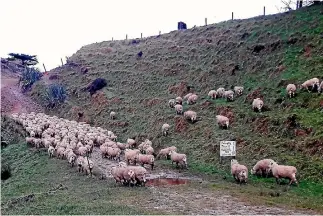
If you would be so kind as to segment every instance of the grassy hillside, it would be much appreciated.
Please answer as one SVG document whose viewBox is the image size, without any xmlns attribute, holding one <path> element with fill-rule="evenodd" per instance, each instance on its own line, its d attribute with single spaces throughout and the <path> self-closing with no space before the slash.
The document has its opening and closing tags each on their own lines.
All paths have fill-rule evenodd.
<svg viewBox="0 0 323 216">
<path fill-rule="evenodd" d="M 323 42 L 322 38 L 323 26 L 322 6 L 315 6 L 284 14 L 241 20 L 230 21 L 183 31 L 175 31 L 168 34 L 141 39 L 122 41 L 108 41 L 84 46 L 71 57 L 69 61 L 89 68 L 88 73 L 82 73 L 81 68 L 70 63 L 54 70 L 49 74 L 58 74 L 59 79 L 49 82 L 59 82 L 67 88 L 68 98 L 65 104 L 47 112 L 65 118 L 85 121 L 114 131 L 118 136 L 119 141 L 124 142 L 129 136 L 141 140 L 147 137 L 153 141 L 153 145 L 157 150 L 165 146 L 174 145 L 178 147 L 179 151 L 188 154 L 189 172 L 207 174 L 210 178 L 225 179 L 221 182 L 227 190 L 226 182 L 233 182 L 232 178 L 229 174 L 229 163 L 219 164 L 219 141 L 224 140 L 237 140 L 237 159 L 250 168 L 261 158 L 271 158 L 282 164 L 295 165 L 298 170 L 299 187 L 280 197 L 264 197 L 263 193 L 277 190 L 273 179 L 260 179 L 251 177 L 250 185 L 239 189 L 233 186 L 238 195 L 249 193 L 254 201 L 265 200 L 269 203 L 286 203 L 292 206 L 310 208 L 322 211 L 322 198 L 323 156 L 323 94 L 313 93 L 298 90 L 296 98 L 290 99 L 286 97 L 284 89 L 288 83 L 300 84 L 307 79 L 315 77 L 323 79 Z M 189 92 L 195 92 L 200 96 L 196 105 L 184 105 L 184 110 L 190 109 L 196 111 L 201 120 L 193 124 L 187 122 L 180 116 L 176 116 L 174 110 L 168 107 L 168 100 L 177 96 L 183 96 Z M 212 100 L 206 97 L 209 90 L 221 87 L 229 89 L 236 85 L 245 86 L 244 94 L 230 103 L 220 99 Z M 84 87 L 96 78 L 105 78 L 109 85 L 91 97 L 88 92 L 81 91 Z M 214 120 L 217 114 L 230 115 L 231 127 L 228 131 L 219 129 Z M 267 110 L 261 114 L 251 111 L 251 102 L 254 97 L 263 97 Z M 32 94 L 41 104 L 44 91 L 49 81 L 35 83 Z M 86 189 L 75 194 L 66 193 L 62 202 L 69 200 L 68 203 L 78 195 L 82 197 L 93 189 Z M 161 136 L 161 125 L 166 122 L 171 125 L 171 134 L 167 137 Z M 60 166 L 55 163 L 45 166 L 53 173 Z M 116 212 L 137 214 L 136 210 L 126 208 Z M 110 111 L 117 111 L 117 120 L 109 120 Z M 72 178 L 74 182 L 89 181 L 81 179 L 77 175 Z M 146 197 L 148 193 L 143 189 L 138 195 Z M 5 188 L 6 197 L 10 197 L 11 190 Z M 141 51 L 144 55 L 140 59 L 135 56 Z M 159 161 L 157 166 L 171 166 Z M 64 176 L 65 171 L 60 170 L 57 175 Z M 45 169 L 40 172 L 45 176 L 49 176 Z M 24 173 L 20 180 L 31 175 Z M 40 160 L 48 160 L 44 154 Z M 60 212 L 67 213 L 71 212 L 65 209 Z M 128 192 L 122 189 L 121 195 Z M 8 158 L 12 154 L 7 150 Z"/>
</svg>

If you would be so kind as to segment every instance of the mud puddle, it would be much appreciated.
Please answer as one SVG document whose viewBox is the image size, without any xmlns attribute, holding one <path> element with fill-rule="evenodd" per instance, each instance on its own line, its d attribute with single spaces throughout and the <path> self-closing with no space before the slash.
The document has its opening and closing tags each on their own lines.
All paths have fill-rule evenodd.
<svg viewBox="0 0 323 216">
<path fill-rule="evenodd" d="M 187 184 L 191 181 L 190 179 L 176 178 L 154 178 L 152 179 L 148 179 L 145 185 L 148 186 L 159 186 L 174 185 L 178 185 Z"/>
</svg>

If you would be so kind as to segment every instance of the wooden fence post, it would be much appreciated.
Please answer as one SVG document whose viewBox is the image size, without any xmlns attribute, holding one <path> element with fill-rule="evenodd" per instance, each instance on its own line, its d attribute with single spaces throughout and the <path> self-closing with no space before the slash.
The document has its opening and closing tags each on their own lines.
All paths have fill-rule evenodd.
<svg viewBox="0 0 323 216">
<path fill-rule="evenodd" d="M 43 65 L 45 71 L 43 72 L 47 72 L 44 62 Z"/>
<path fill-rule="evenodd" d="M 232 21 L 234 18 L 234 13 L 232 11 Z"/>
<path fill-rule="evenodd" d="M 159 31 L 159 35 L 161 35 L 161 31 Z"/>
<path fill-rule="evenodd" d="M 143 36 L 143 33 L 141 33 L 141 40 Z"/>
<path fill-rule="evenodd" d="M 207 27 L 207 18 L 205 18 L 205 24 Z"/>
<path fill-rule="evenodd" d="M 62 67 L 64 65 L 63 62 L 62 57 L 61 59 Z"/>
<path fill-rule="evenodd" d="M 112 36 L 112 42 L 114 40 Z"/>
<path fill-rule="evenodd" d="M 128 35 L 126 33 L 126 41 L 128 39 Z"/>
<path fill-rule="evenodd" d="M 263 14 L 265 17 L 265 5 L 263 8 Z"/>
</svg>

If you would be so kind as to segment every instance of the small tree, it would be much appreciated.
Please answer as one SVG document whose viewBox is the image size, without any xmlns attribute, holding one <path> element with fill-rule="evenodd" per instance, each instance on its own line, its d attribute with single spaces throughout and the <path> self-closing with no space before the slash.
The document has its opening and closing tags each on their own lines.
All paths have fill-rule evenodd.
<svg viewBox="0 0 323 216">
<path fill-rule="evenodd" d="M 12 58 L 10 59 L 16 59 L 21 60 L 22 64 L 23 65 L 28 65 L 26 66 L 35 65 L 38 63 L 37 56 L 35 55 L 20 54 L 16 53 L 11 53 L 7 54 Z"/>
</svg>

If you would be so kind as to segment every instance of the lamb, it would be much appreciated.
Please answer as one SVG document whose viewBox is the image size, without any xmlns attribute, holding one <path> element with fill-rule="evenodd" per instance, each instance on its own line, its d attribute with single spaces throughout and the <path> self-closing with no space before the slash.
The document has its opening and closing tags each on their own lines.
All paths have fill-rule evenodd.
<svg viewBox="0 0 323 216">
<path fill-rule="evenodd" d="M 54 155 L 55 150 L 53 146 L 49 146 L 48 151 L 49 156 L 50 158 L 55 156 Z"/>
<path fill-rule="evenodd" d="M 286 88 L 287 94 L 288 94 L 290 98 L 295 96 L 296 88 L 297 87 L 293 84 L 288 84 Z"/>
<path fill-rule="evenodd" d="M 298 183 L 296 179 L 296 175 L 297 171 L 296 167 L 293 166 L 279 165 L 275 162 L 271 162 L 269 166 L 269 168 L 272 172 L 273 175 L 276 179 L 277 184 L 279 184 L 280 177 L 281 178 L 286 178 L 290 179 L 289 185 L 291 185 L 293 182 L 297 184 L 298 186 Z"/>
<path fill-rule="evenodd" d="M 195 104 L 198 98 L 199 97 L 195 94 L 192 94 L 192 95 L 188 97 L 187 102 L 188 105 L 193 104 Z"/>
<path fill-rule="evenodd" d="M 227 130 L 229 126 L 229 118 L 225 116 L 221 115 L 216 115 L 216 121 L 220 128 L 222 128 L 226 127 Z"/>
<path fill-rule="evenodd" d="M 217 94 L 216 90 L 210 90 L 208 94 L 209 97 L 213 99 L 216 99 Z"/>
<path fill-rule="evenodd" d="M 174 108 L 174 107 L 176 103 L 175 99 L 170 99 L 168 103 L 168 104 L 170 108 Z"/>
<path fill-rule="evenodd" d="M 232 90 L 229 90 L 224 92 L 224 96 L 227 100 L 228 101 L 233 101 L 234 93 Z"/>
<path fill-rule="evenodd" d="M 243 181 L 244 182 L 246 183 L 248 178 L 248 170 L 246 166 L 244 165 L 239 164 L 237 160 L 233 159 L 231 159 L 231 173 L 236 181 L 239 181 L 240 185 Z"/>
<path fill-rule="evenodd" d="M 305 88 L 309 91 L 307 92 L 310 92 L 309 87 L 312 87 L 312 91 L 315 87 L 315 86 L 319 87 L 319 79 L 317 78 L 314 78 L 310 79 L 306 81 L 300 85 L 300 89 L 303 89 Z"/>
<path fill-rule="evenodd" d="M 171 150 L 176 151 L 177 151 L 177 148 L 174 146 L 170 146 L 172 147 L 168 147 L 160 150 L 156 158 L 156 159 L 162 156 L 164 156 L 167 160 L 168 155 L 169 157 L 169 153 Z"/>
<path fill-rule="evenodd" d="M 274 163 L 275 161 L 271 159 L 264 159 L 259 161 L 258 161 L 251 170 L 251 174 L 255 175 L 259 174 L 268 177 L 268 176 L 270 173 L 271 172 L 270 167 L 270 163 Z"/>
<path fill-rule="evenodd" d="M 166 123 L 162 125 L 162 132 L 164 136 L 167 136 L 170 126 L 170 125 Z"/>
<path fill-rule="evenodd" d="M 147 164 L 151 165 L 151 169 L 153 170 L 154 164 L 155 159 L 153 155 L 142 154 L 138 154 L 137 156 L 137 160 L 143 167 L 146 163 Z"/>
<path fill-rule="evenodd" d="M 130 161 L 134 163 L 135 164 L 136 164 L 136 160 L 137 156 L 140 152 L 140 150 L 138 149 L 130 150 L 132 149 L 126 149 L 125 152 L 125 162 L 126 160 L 127 164 L 130 164 Z"/>
<path fill-rule="evenodd" d="M 176 114 L 180 114 L 180 116 L 183 112 L 183 106 L 179 104 L 176 104 L 175 107 Z"/>
<path fill-rule="evenodd" d="M 170 158 L 171 156 L 172 166 L 175 161 L 177 168 L 179 163 L 180 165 L 181 163 L 182 168 L 186 167 L 187 170 L 187 158 L 186 154 L 180 154 L 173 150 L 170 150 L 169 152 Z"/>
<path fill-rule="evenodd" d="M 216 92 L 217 92 L 217 97 L 222 98 L 224 97 L 225 89 L 221 87 L 219 88 L 218 88 Z"/>
<path fill-rule="evenodd" d="M 180 104 L 181 106 L 183 99 L 180 97 L 176 97 L 175 102 L 177 103 L 175 104 Z"/>
<path fill-rule="evenodd" d="M 262 109 L 264 104 L 262 100 L 259 98 L 257 98 L 253 100 L 252 106 L 253 110 L 258 109 L 258 110 L 260 113 Z"/>
<path fill-rule="evenodd" d="M 112 111 L 111 113 L 110 111 L 110 119 L 115 119 L 116 115 L 116 112 Z"/>
<path fill-rule="evenodd" d="M 241 96 L 243 92 L 244 88 L 245 87 L 239 86 L 235 86 L 234 89 L 235 94 L 239 96 Z"/>
<path fill-rule="evenodd" d="M 192 120 L 190 121 L 194 123 L 196 120 L 197 116 L 196 112 L 192 111 L 193 110 L 189 110 L 185 112 L 184 113 L 184 118 L 187 119 Z"/>
<path fill-rule="evenodd" d="M 136 143 L 137 142 L 133 139 L 128 138 L 127 141 L 127 143 L 131 149 L 132 148 L 135 147 Z"/>
</svg>

